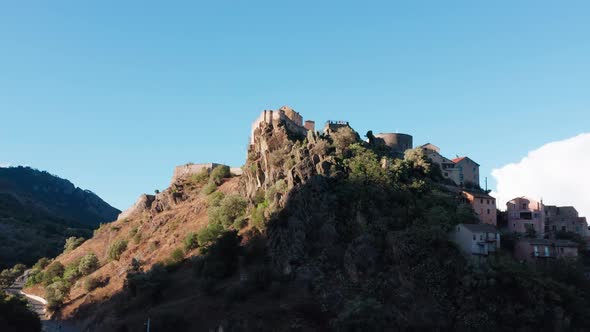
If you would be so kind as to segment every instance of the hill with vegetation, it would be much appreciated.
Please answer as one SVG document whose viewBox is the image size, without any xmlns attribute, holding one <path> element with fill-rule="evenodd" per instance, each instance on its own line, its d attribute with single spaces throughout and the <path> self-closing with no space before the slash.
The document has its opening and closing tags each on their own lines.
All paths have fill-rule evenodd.
<svg viewBox="0 0 590 332">
<path fill-rule="evenodd" d="M 97 228 L 100 223 L 110 222 L 116 219 L 120 211 L 109 205 L 93 193 L 76 187 L 70 182 L 48 173 L 25 167 L 13 167 L 11 168 L 0 168 L 0 269 L 10 267 L 18 263 L 23 263 L 30 266 L 42 257 L 54 257 L 62 252 L 66 239 L 70 237 L 91 237 L 93 229 Z"/>
<path fill-rule="evenodd" d="M 29 279 L 27 291 L 46 297 L 57 317 L 75 322 L 84 330 L 140 331 L 150 317 L 152 331 L 210 331 L 222 327 L 224 331 L 413 331 L 417 330 L 490 331 L 547 331 L 586 330 L 590 328 L 590 289 L 579 261 L 561 261 L 539 266 L 523 265 L 513 261 L 506 252 L 478 263 L 467 258 L 448 240 L 448 233 L 458 223 L 477 223 L 474 213 L 443 180 L 439 169 L 430 164 L 420 149 L 407 151 L 403 159 L 388 159 L 380 148 L 365 142 L 349 127 L 328 135 L 310 133 L 306 138 L 290 132 L 283 126 L 266 125 L 255 136 L 241 177 L 232 177 L 224 166 L 198 174 L 172 184 L 170 188 L 143 202 L 129 218 L 101 227 L 90 240 L 50 261 L 38 262 Z"/>
</svg>

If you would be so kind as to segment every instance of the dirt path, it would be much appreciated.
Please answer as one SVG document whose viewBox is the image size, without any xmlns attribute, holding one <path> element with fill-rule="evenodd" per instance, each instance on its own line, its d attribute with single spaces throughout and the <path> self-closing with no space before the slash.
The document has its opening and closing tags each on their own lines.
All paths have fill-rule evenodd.
<svg viewBox="0 0 590 332">
<path fill-rule="evenodd" d="M 29 307 L 40 317 L 42 324 L 42 328 L 44 332 L 82 332 L 66 322 L 51 320 L 47 318 L 45 306 L 48 303 L 42 298 L 24 293 L 22 290 L 26 281 L 29 271 L 25 271 L 24 275 L 18 278 L 12 286 L 5 291 L 8 293 L 17 296 L 25 297 L 29 304 Z"/>
</svg>

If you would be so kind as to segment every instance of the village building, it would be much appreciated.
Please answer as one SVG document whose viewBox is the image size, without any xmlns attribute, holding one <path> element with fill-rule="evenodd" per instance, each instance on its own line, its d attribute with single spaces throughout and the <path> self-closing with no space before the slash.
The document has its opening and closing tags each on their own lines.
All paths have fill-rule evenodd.
<svg viewBox="0 0 590 332">
<path fill-rule="evenodd" d="M 535 261 L 548 259 L 571 258 L 578 256 L 578 244 L 574 242 L 566 240 L 540 239 L 521 239 L 515 244 L 514 257 L 519 260 L 532 262 Z"/>
<path fill-rule="evenodd" d="M 568 232 L 577 234 L 585 238 L 589 235 L 587 221 L 585 217 L 580 217 L 578 212 L 574 207 L 570 206 L 561 207 L 555 206 L 545 206 L 545 229 L 546 233 Z"/>
<path fill-rule="evenodd" d="M 526 197 L 519 197 L 507 202 L 507 209 L 506 213 L 507 217 L 508 228 L 510 232 L 524 234 L 529 233 L 533 233 L 540 237 L 544 234 L 545 228 L 545 212 L 543 203 Z"/>
<path fill-rule="evenodd" d="M 461 194 L 464 200 L 470 204 L 478 217 L 478 218 L 482 224 L 487 224 L 497 226 L 497 218 L 496 199 L 488 194 L 484 192 L 466 191 L 462 191 Z"/>
<path fill-rule="evenodd" d="M 452 242 L 454 242 L 461 250 L 465 254 L 469 256 L 487 256 L 498 251 L 501 246 L 501 236 L 496 227 L 488 224 L 460 224 L 455 227 L 450 236 Z"/>
<path fill-rule="evenodd" d="M 452 160 L 443 156 L 440 152 L 440 148 L 430 143 L 428 143 L 421 146 L 422 149 L 426 157 L 430 159 L 432 163 L 437 164 L 440 168 L 444 178 L 452 180 L 456 185 L 468 187 L 471 186 L 476 188 L 480 188 L 480 178 L 479 171 L 480 165 L 468 157 L 461 157 Z"/>
</svg>

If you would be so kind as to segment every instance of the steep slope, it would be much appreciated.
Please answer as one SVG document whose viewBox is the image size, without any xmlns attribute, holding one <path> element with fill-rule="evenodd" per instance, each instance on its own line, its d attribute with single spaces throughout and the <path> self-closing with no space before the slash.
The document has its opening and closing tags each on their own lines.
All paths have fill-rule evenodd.
<svg viewBox="0 0 590 332">
<path fill-rule="evenodd" d="M 306 138 L 291 134 L 284 125 L 263 124 L 257 130 L 241 177 L 224 179 L 215 171 L 210 174 L 195 174 L 154 197 L 144 197 L 133 214 L 99 230 L 93 238 L 74 251 L 59 256 L 54 263 L 37 275 L 60 271 L 43 287 L 31 287 L 27 291 L 54 296 L 53 288 L 70 295 L 57 302 L 57 315 L 94 330 L 141 331 L 149 318 L 154 331 L 325 331 L 447 330 L 460 331 L 499 331 L 588 330 L 590 311 L 584 304 L 590 299 L 590 287 L 580 272 L 578 262 L 558 262 L 541 267 L 522 266 L 504 255 L 476 264 L 463 257 L 446 235 L 456 224 L 476 222 L 474 212 L 440 182 L 441 177 L 419 149 L 408 151 L 403 159 L 383 160 L 378 148 L 360 141 L 358 134 L 346 127 L 324 136 L 311 132 Z M 95 271 L 73 278 L 55 266 L 62 263 L 68 271 L 80 265 L 79 258 L 95 253 L 100 262 Z M 93 279 L 95 287 L 87 287 Z"/>
<path fill-rule="evenodd" d="M 100 223 L 114 221 L 120 211 L 112 207 L 94 194 L 76 187 L 70 182 L 47 173 L 25 167 L 15 167 L 13 168 L 0 168 L 0 269 L 19 263 L 31 264 L 41 257 L 53 257 L 61 252 L 66 238 L 73 236 L 81 236 L 90 237 L 92 229 L 96 228 Z"/>
</svg>

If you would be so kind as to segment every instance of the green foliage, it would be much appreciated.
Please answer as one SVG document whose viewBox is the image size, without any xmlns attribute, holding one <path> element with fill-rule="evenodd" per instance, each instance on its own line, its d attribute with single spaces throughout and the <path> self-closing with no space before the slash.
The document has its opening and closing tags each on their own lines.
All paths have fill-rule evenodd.
<svg viewBox="0 0 590 332">
<path fill-rule="evenodd" d="M 86 241 L 84 238 L 81 238 L 71 237 L 67 239 L 66 238 L 66 242 L 64 246 L 64 253 L 66 253 L 72 251 L 78 247 Z"/>
<path fill-rule="evenodd" d="M 78 267 L 79 265 L 79 261 L 75 261 L 67 266 L 63 274 L 63 280 L 70 284 L 73 284 L 75 280 L 79 279 L 82 275 L 79 271 Z M 56 280 L 55 278 L 54 281 Z"/>
<path fill-rule="evenodd" d="M 220 206 L 221 201 L 225 198 L 225 194 L 221 192 L 217 191 L 212 193 L 208 196 L 208 203 L 209 207 L 216 207 Z"/>
<path fill-rule="evenodd" d="M 390 182 L 385 170 L 381 166 L 376 154 L 370 150 L 365 148 L 359 144 L 353 144 L 348 147 L 352 155 L 353 156 L 346 160 L 346 164 L 350 170 L 349 179 L 353 181 L 359 181 L 364 184 L 370 184 L 383 186 L 387 186 Z"/>
<path fill-rule="evenodd" d="M 41 257 L 33 267 L 33 269 L 43 270 L 44 269 L 51 263 L 51 260 L 48 258 L 43 257 L 42 259 Z"/>
<path fill-rule="evenodd" d="M 170 276 L 165 266 L 158 263 L 153 266 L 151 270 L 145 273 L 139 272 L 128 273 L 126 281 L 126 287 L 132 297 L 139 297 L 142 303 L 149 301 L 153 303 L 157 303 L 161 300 L 163 291 L 169 283 Z"/>
<path fill-rule="evenodd" d="M 177 249 L 173 250 L 171 254 L 170 253 L 169 265 L 174 265 L 179 263 L 183 261 L 185 256 L 185 253 L 182 248 L 175 248 Z"/>
<path fill-rule="evenodd" d="M 206 184 L 209 179 L 209 171 L 205 168 L 198 172 L 200 173 L 190 175 L 188 179 L 189 182 L 194 184 L 197 185 L 202 185 Z"/>
<path fill-rule="evenodd" d="M 191 250 L 198 248 L 199 245 L 198 238 L 197 234 L 193 232 L 189 232 L 185 237 L 183 241 L 184 250 L 187 252 L 193 251 Z"/>
<path fill-rule="evenodd" d="M 203 247 L 216 240 L 223 233 L 224 229 L 222 225 L 218 223 L 209 223 L 209 225 L 200 231 L 197 236 L 199 246 Z"/>
<path fill-rule="evenodd" d="M 265 229 L 265 225 L 266 221 L 265 213 L 269 205 L 268 201 L 265 200 L 265 201 L 257 205 L 256 208 L 252 209 L 250 219 L 251 222 L 254 227 L 261 231 Z"/>
<path fill-rule="evenodd" d="M 226 197 L 222 199 L 218 207 L 210 207 L 209 212 L 209 223 L 220 224 L 226 229 L 233 225 L 236 220 L 241 217 L 245 214 L 248 203 L 246 199 L 238 195 L 232 195 Z"/>
<path fill-rule="evenodd" d="M 70 288 L 67 282 L 60 280 L 58 280 L 49 285 L 45 289 L 45 298 L 48 302 L 47 309 L 51 311 L 55 311 L 59 309 L 68 298 L 70 292 Z"/>
<path fill-rule="evenodd" d="M 0 290 L 0 325 L 3 332 L 41 332 L 41 322 L 37 314 L 28 309 L 26 300 L 11 296 L 10 296 Z"/>
<path fill-rule="evenodd" d="M 10 287 L 16 280 L 19 277 L 25 272 L 26 268 L 27 267 L 22 264 L 17 264 L 12 268 L 3 270 L 0 274 L 0 290 Z"/>
<path fill-rule="evenodd" d="M 206 279 L 211 278 L 216 280 L 225 278 L 231 276 L 237 268 L 238 261 L 238 257 L 240 253 L 240 246 L 241 238 L 236 231 L 229 231 L 223 233 L 213 242 L 203 249 L 202 254 L 195 262 L 195 269 L 197 274 L 202 278 Z"/>
<path fill-rule="evenodd" d="M 78 267 L 79 272 L 82 276 L 86 276 L 92 273 L 98 269 L 100 265 L 98 257 L 93 253 L 90 253 L 86 255 L 80 260 Z"/>
<path fill-rule="evenodd" d="M 214 182 L 216 185 L 220 185 L 223 183 L 223 179 L 231 177 L 230 169 L 228 166 L 220 165 L 219 165 L 212 170 L 210 176 L 210 181 Z"/>
<path fill-rule="evenodd" d="M 335 147 L 338 154 L 343 154 L 350 145 L 360 142 L 360 138 L 358 134 L 353 129 L 346 127 L 338 129 L 334 134 L 333 132 L 330 136 L 333 142 L 334 147 Z"/>
<path fill-rule="evenodd" d="M 127 249 L 128 242 L 125 240 L 116 240 L 109 248 L 108 255 L 109 259 L 114 260 L 119 260 L 121 256 Z"/>
<path fill-rule="evenodd" d="M 55 262 L 48 266 L 48 267 L 45 271 L 43 277 L 43 284 L 47 286 L 48 285 L 52 284 L 55 280 L 59 280 L 63 277 L 65 270 L 65 269 L 64 265 L 59 262 Z"/>
<path fill-rule="evenodd" d="M 213 181 L 209 181 L 207 185 L 203 187 L 202 191 L 204 195 L 209 195 L 213 193 L 217 190 L 218 185 Z"/>
</svg>

